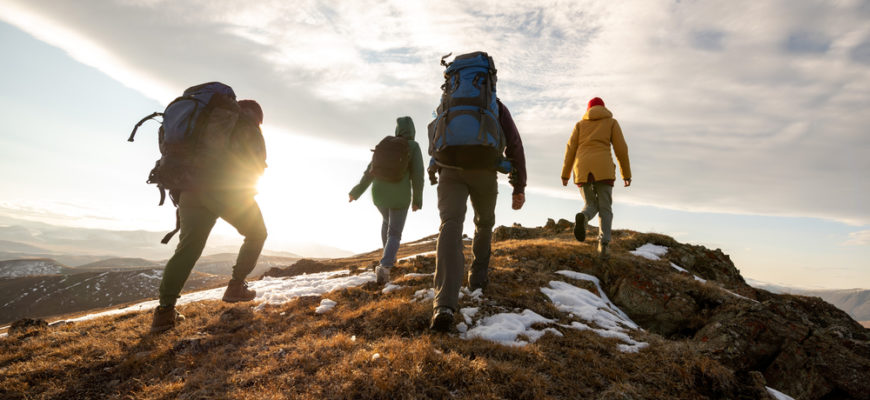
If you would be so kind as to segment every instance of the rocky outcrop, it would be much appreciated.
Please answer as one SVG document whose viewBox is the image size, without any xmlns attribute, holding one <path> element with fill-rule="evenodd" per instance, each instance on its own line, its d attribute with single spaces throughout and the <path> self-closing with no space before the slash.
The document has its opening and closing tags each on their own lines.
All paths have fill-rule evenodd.
<svg viewBox="0 0 870 400">
<path fill-rule="evenodd" d="M 763 372 L 769 383 L 788 393 L 801 394 L 800 398 L 816 399 L 829 398 L 870 399 L 870 382 L 867 378 L 870 370 L 870 334 L 844 312 L 816 298 L 783 295 L 774 297 L 761 303 L 734 305 L 712 315 L 707 325 L 697 332 L 694 339 L 701 344 L 702 351 L 737 371 L 756 370 Z"/>
<path fill-rule="evenodd" d="M 667 339 L 690 341 L 698 350 L 733 370 L 736 377 L 748 381 L 760 381 L 798 399 L 870 399 L 870 332 L 844 312 L 818 298 L 775 294 L 748 286 L 730 258 L 719 249 L 711 250 L 701 246 L 682 244 L 667 236 L 626 231 L 614 231 L 611 259 L 607 262 L 591 259 L 578 249 L 578 265 L 592 264 L 589 271 L 599 277 L 608 296 L 640 326 Z M 550 219 L 544 227 L 527 228 L 518 225 L 495 228 L 496 240 L 515 240 L 553 238 L 572 240 L 573 223 L 563 220 L 556 222 Z M 666 247 L 667 251 L 655 261 L 629 253 L 647 243 Z M 587 237 L 595 237 L 597 228 L 589 227 Z M 545 265 L 549 260 L 543 256 L 538 261 Z"/>
<path fill-rule="evenodd" d="M 275 267 L 271 268 L 264 273 L 263 277 L 289 277 L 304 274 L 331 271 L 347 268 L 344 264 L 325 262 L 309 259 L 302 259 L 289 266 L 281 268 Z"/>
</svg>

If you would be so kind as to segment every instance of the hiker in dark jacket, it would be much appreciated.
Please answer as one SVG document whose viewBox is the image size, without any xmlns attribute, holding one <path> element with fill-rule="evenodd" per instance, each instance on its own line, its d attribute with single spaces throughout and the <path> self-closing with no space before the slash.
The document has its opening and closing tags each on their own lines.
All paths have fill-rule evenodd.
<svg viewBox="0 0 870 400">
<path fill-rule="evenodd" d="M 383 247 L 383 252 L 381 260 L 375 270 L 378 284 L 384 284 L 390 280 L 390 269 L 394 266 L 409 206 L 414 212 L 422 208 L 422 192 L 424 184 L 424 171 L 422 155 L 419 145 L 415 140 L 415 130 L 413 122 L 409 116 L 398 118 L 395 132 L 395 136 L 407 139 L 410 153 L 408 168 L 397 183 L 375 177 L 372 168 L 372 162 L 368 165 L 360 181 L 349 193 L 349 201 L 355 201 L 372 184 L 372 199 L 382 216 L 381 236 Z"/>
<path fill-rule="evenodd" d="M 252 301 L 257 293 L 248 288 L 244 278 L 254 269 L 263 247 L 267 234 L 261 211 L 255 199 L 257 181 L 265 168 L 266 150 L 260 126 L 263 120 L 263 111 L 254 100 L 242 100 L 237 103 L 240 108 L 239 118 L 233 131 L 230 145 L 220 165 L 212 166 L 213 174 L 201 177 L 202 183 L 198 189 L 181 191 L 177 209 L 180 226 L 179 242 L 174 254 L 166 264 L 159 292 L 159 305 L 155 310 L 151 328 L 151 332 L 161 332 L 172 328 L 176 322 L 184 318 L 174 308 L 181 291 L 196 262 L 201 255 L 211 230 L 219 217 L 225 220 L 245 237 L 233 269 L 232 277 L 222 298 L 226 302 Z"/>
<path fill-rule="evenodd" d="M 497 197 L 497 174 L 495 167 L 461 168 L 437 167 L 430 170 L 430 180 L 435 181 L 434 172 L 438 173 L 438 201 L 441 223 L 437 246 L 436 270 L 434 280 L 435 297 L 433 314 L 430 329 L 447 332 L 453 320 L 453 315 L 458 309 L 458 299 L 465 268 L 465 258 L 463 252 L 462 232 L 466 211 L 466 203 L 470 197 L 474 213 L 475 230 L 472 247 L 473 259 L 468 276 L 468 284 L 472 290 L 485 288 L 488 283 L 488 268 L 490 259 L 492 230 L 495 222 L 495 208 Z M 505 153 L 514 167 L 508 178 L 513 188 L 512 197 L 512 209 L 520 210 L 525 202 L 524 190 L 526 183 L 526 166 L 523 146 L 519 133 L 508 108 L 498 99 L 499 123 L 505 135 L 506 142 Z"/>
</svg>

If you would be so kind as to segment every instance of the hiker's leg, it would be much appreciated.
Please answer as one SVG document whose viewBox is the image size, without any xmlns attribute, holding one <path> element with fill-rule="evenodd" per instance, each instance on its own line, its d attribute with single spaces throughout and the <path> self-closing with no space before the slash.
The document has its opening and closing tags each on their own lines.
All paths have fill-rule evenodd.
<svg viewBox="0 0 870 400">
<path fill-rule="evenodd" d="M 599 236 L 599 240 L 606 243 L 609 243 L 611 239 L 611 230 L 613 217 L 612 208 L 612 193 L 613 187 L 604 183 L 595 183 L 594 185 L 598 201 L 599 217 L 599 225 L 600 229 Z"/>
<path fill-rule="evenodd" d="M 257 202 L 251 194 L 230 194 L 221 196 L 217 200 L 223 204 L 223 209 L 218 215 L 235 228 L 239 233 L 245 237 L 244 241 L 240 248 L 236 263 L 233 267 L 232 279 L 238 281 L 244 280 L 256 266 L 259 257 L 261 253 L 267 236 L 267 232 L 262 214 Z"/>
<path fill-rule="evenodd" d="M 474 211 L 474 218 L 475 230 L 472 247 L 474 259 L 472 265 L 476 268 L 487 268 L 490 261 L 492 229 L 495 223 L 495 209 L 498 191 L 496 172 L 487 170 L 464 171 L 468 179 L 471 203 Z"/>
<path fill-rule="evenodd" d="M 458 297 L 464 271 L 464 259 L 462 237 L 462 232 L 469 190 L 459 171 L 448 169 L 441 169 L 438 187 L 438 205 L 441 222 L 436 248 L 436 269 L 434 279 L 435 298 L 433 303 L 434 307 L 448 307 L 458 312 Z"/>
<path fill-rule="evenodd" d="M 177 299 L 196 262 L 201 255 L 210 232 L 218 216 L 201 205 L 198 194 L 191 192 L 183 192 L 179 204 L 179 210 L 180 227 L 179 242 L 174 253 L 165 266 L 159 292 L 161 306 L 174 306 Z"/>
<path fill-rule="evenodd" d="M 585 183 L 580 188 L 581 195 L 584 201 L 584 207 L 581 212 L 585 215 L 587 221 L 591 221 L 599 212 L 599 204 L 594 186 L 594 183 Z"/>
<path fill-rule="evenodd" d="M 383 250 L 382 258 L 379 265 L 391 267 L 394 266 L 396 260 L 396 256 L 400 243 L 402 234 L 408 211 L 408 208 L 403 208 L 399 209 L 389 209 L 387 210 L 389 217 L 389 224 L 386 243 Z"/>
<path fill-rule="evenodd" d="M 382 216 L 381 236 L 382 242 L 382 247 L 386 247 L 387 243 L 389 226 L 390 216 L 389 212 L 389 208 L 377 206 L 377 210 L 378 209 Z"/>
</svg>

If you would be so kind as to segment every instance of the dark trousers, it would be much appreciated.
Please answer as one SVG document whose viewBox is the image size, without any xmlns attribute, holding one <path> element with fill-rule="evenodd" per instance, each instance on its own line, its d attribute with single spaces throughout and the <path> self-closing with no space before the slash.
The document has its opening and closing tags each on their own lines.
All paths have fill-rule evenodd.
<svg viewBox="0 0 870 400">
<path fill-rule="evenodd" d="M 462 232 L 469 196 L 474 212 L 475 231 L 472 248 L 474 258 L 473 265 L 477 268 L 487 268 L 490 257 L 492 231 L 495 221 L 495 207 L 498 193 L 496 172 L 492 170 L 466 170 L 442 169 L 439 174 L 438 193 L 438 205 L 441 221 L 437 247 L 436 270 L 434 278 L 434 307 L 449 307 L 455 311 L 458 311 L 458 298 L 465 270 L 465 258 L 463 252 Z"/>
<path fill-rule="evenodd" d="M 259 206 L 251 193 L 242 191 L 187 191 L 182 192 L 178 207 L 180 222 L 179 242 L 174 254 L 166 264 L 160 288 L 160 305 L 167 306 L 174 305 L 196 262 L 202 253 L 209 235 L 218 217 L 222 218 L 233 226 L 245 238 L 239 252 L 232 276 L 233 280 L 243 280 L 255 267 L 267 235 L 265 224 Z"/>
</svg>

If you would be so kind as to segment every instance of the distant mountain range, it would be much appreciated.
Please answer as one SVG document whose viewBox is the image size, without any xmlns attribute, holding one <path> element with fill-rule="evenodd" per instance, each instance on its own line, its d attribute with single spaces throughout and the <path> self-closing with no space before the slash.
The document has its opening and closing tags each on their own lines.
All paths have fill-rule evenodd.
<svg viewBox="0 0 870 400">
<path fill-rule="evenodd" d="M 164 260 L 170 257 L 174 249 L 173 245 L 164 245 L 159 242 L 166 233 L 140 230 L 128 231 L 84 228 L 61 226 L 27 220 L 8 215 L 10 210 L 0 207 L 0 260 L 23 258 L 51 258 L 68 266 L 78 266 L 116 257 L 129 258 L 141 258 L 151 260 Z M 277 255 L 288 257 L 310 257 L 315 258 L 348 256 L 353 253 L 339 248 L 317 244 L 306 243 L 289 244 L 280 249 L 272 248 L 268 240 L 263 254 Z M 237 252 L 242 237 L 234 238 L 215 236 L 210 239 L 204 254 L 231 253 Z"/>
<path fill-rule="evenodd" d="M 853 318 L 858 321 L 866 322 L 870 322 L 870 293 L 870 289 L 811 289 L 790 287 L 762 282 L 748 279 L 747 283 L 754 287 L 766 290 L 774 293 L 783 294 L 781 293 L 818 297 L 848 313 Z M 866 324 L 870 327 L 870 323 Z"/>
<path fill-rule="evenodd" d="M 20 318 L 43 318 L 51 316 L 107 307 L 156 297 L 161 279 L 165 262 L 159 262 L 138 258 L 116 258 L 106 259 L 75 267 L 69 267 L 52 259 L 34 258 L 0 261 L 0 324 L 5 324 Z M 237 255 L 233 253 L 223 253 L 203 257 L 198 261 L 190 278 L 185 285 L 185 291 L 221 286 L 229 280 Z M 255 279 L 271 268 L 285 268 L 295 263 L 300 258 L 262 255 L 250 277 Z"/>
<path fill-rule="evenodd" d="M 17 278 L 29 276 L 65 274 L 76 272 L 76 270 L 68 267 L 52 259 L 46 258 L 35 258 L 31 259 L 19 259 L 0 261 L 0 278 Z"/>
<path fill-rule="evenodd" d="M 59 274 L 0 279 L 0 324 L 6 324 L 21 318 L 43 318 L 52 316 L 108 307 L 155 297 L 162 277 L 162 269 L 140 269 L 121 271 L 87 272 L 69 274 Z M 194 271 L 185 286 L 184 291 L 196 290 L 218 286 L 226 282 L 226 277 Z"/>
</svg>

